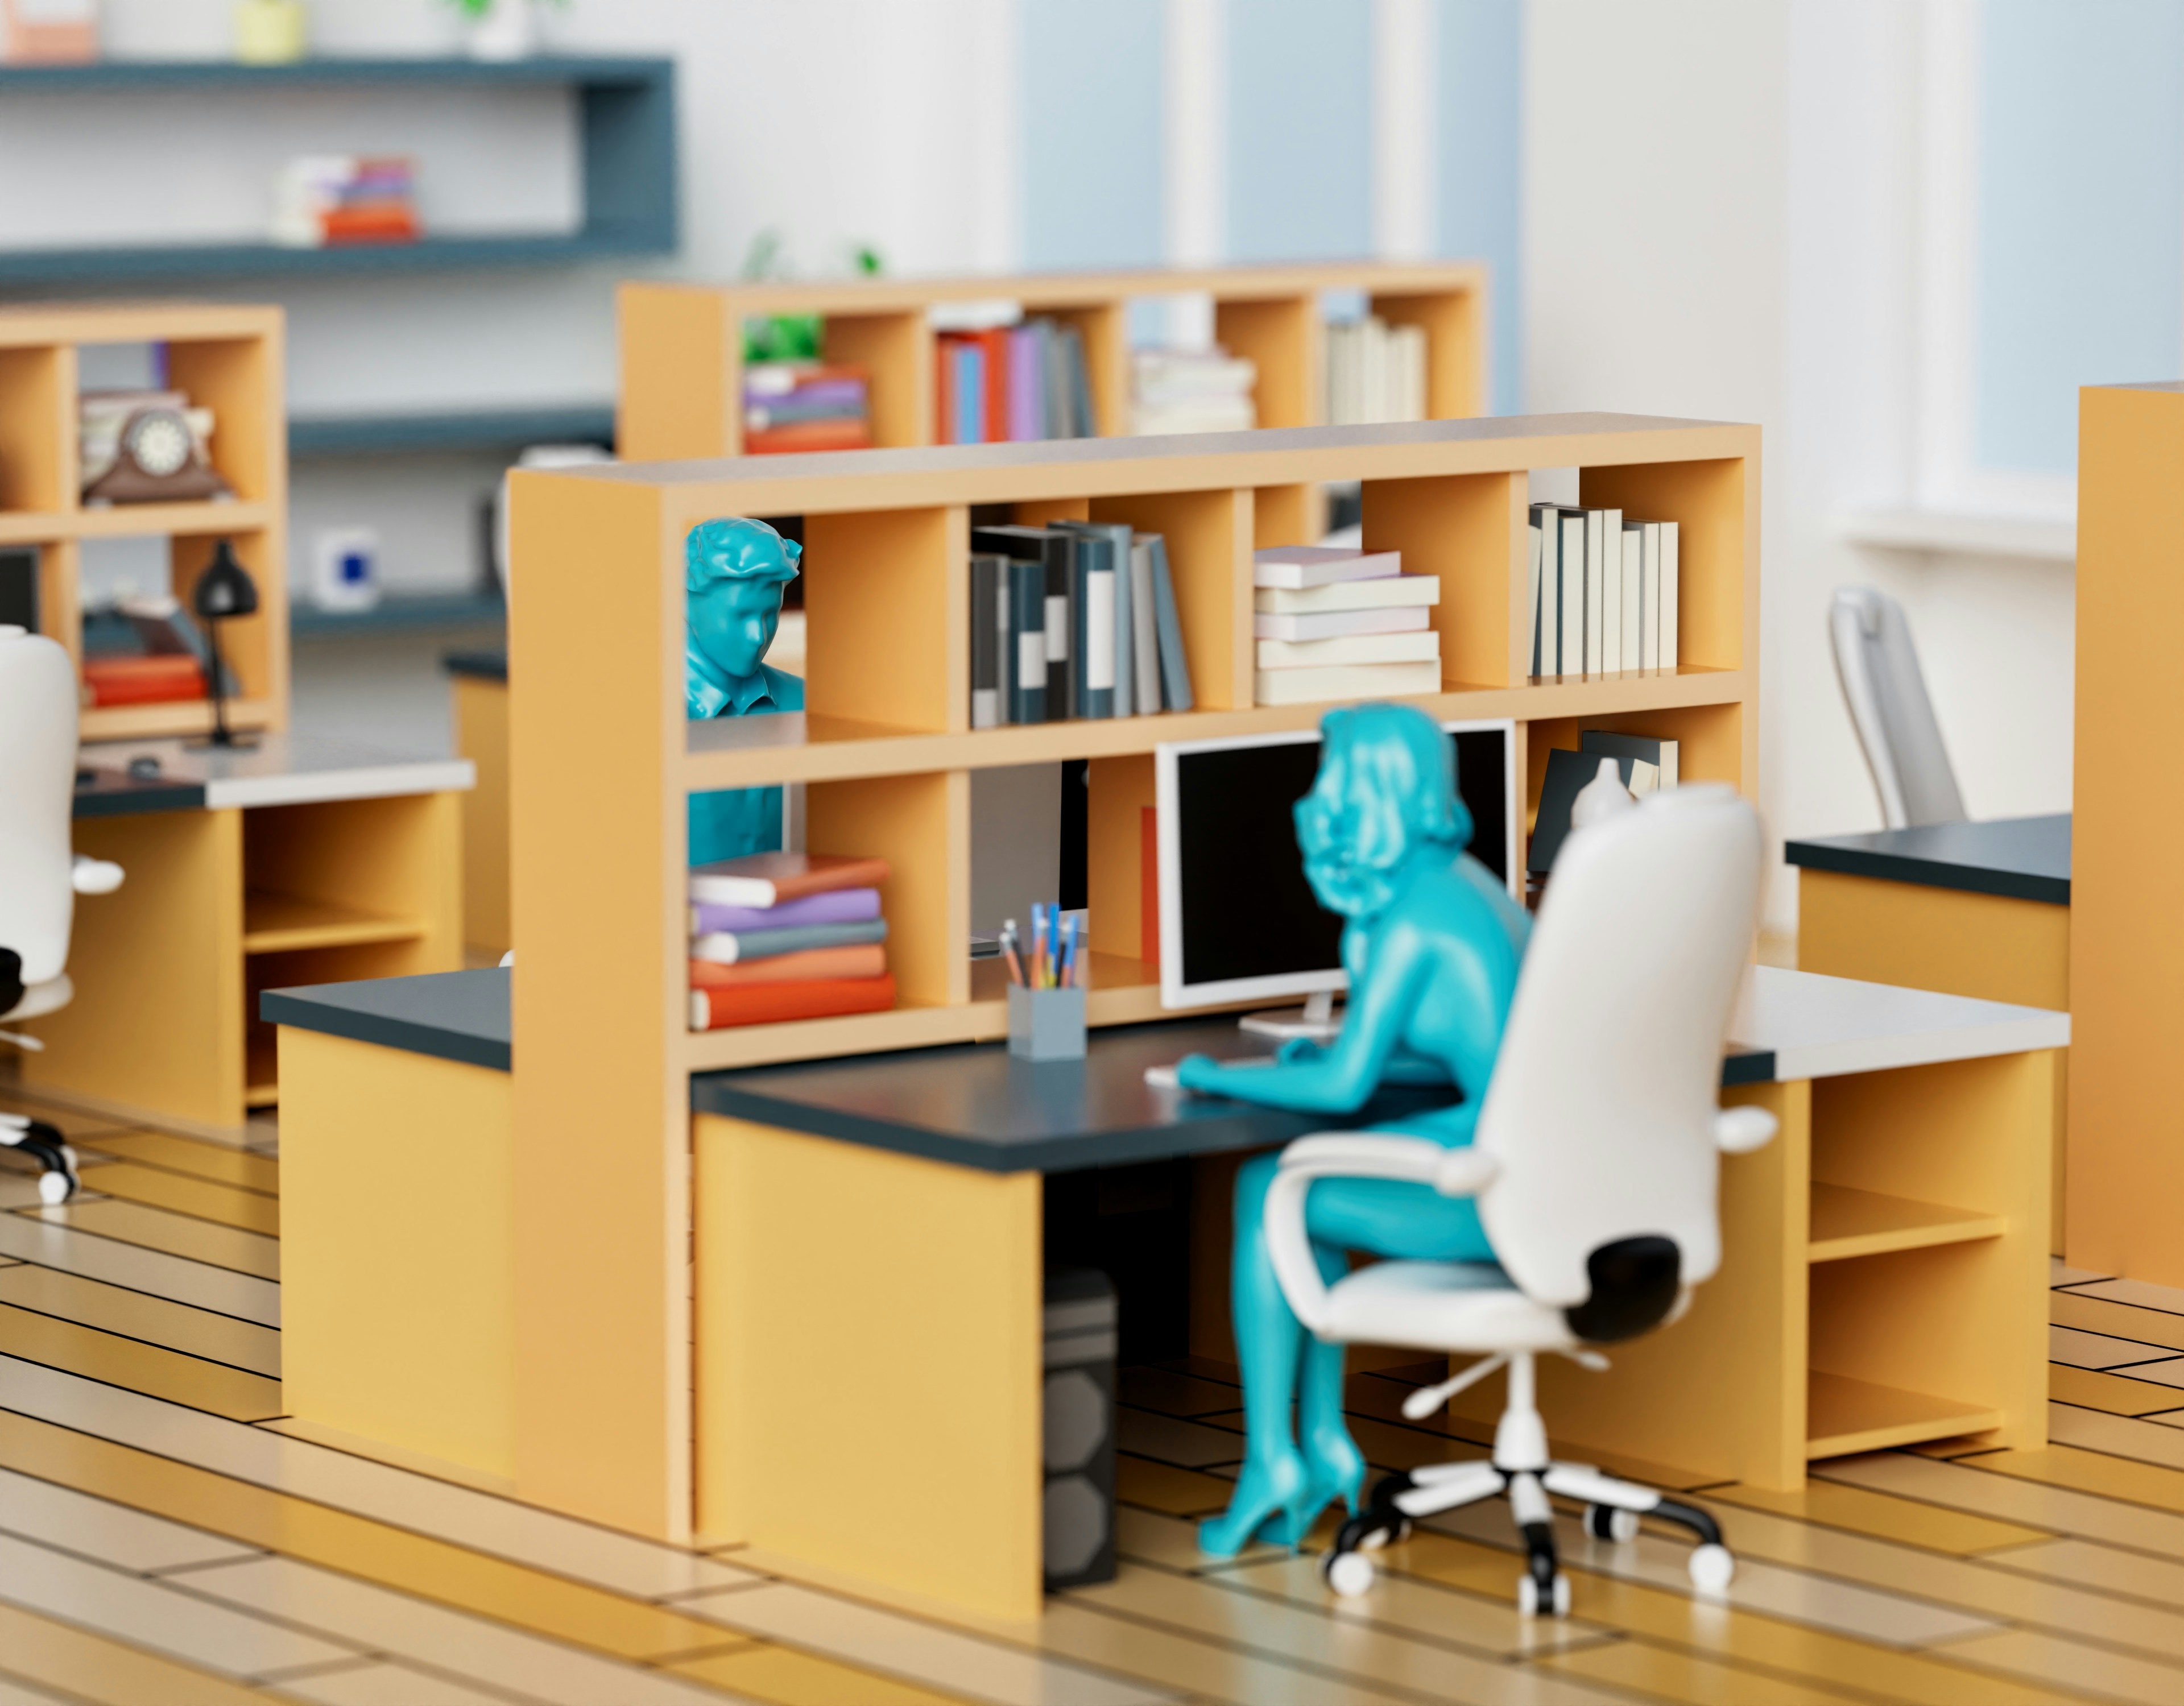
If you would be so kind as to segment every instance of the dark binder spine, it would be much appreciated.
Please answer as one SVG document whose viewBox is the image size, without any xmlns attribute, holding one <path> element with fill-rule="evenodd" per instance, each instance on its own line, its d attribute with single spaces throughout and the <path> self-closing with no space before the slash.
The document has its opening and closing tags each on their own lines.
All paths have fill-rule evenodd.
<svg viewBox="0 0 2184 1706">
<path fill-rule="evenodd" d="M 1050 673 L 1045 654 L 1045 566 L 1039 560 L 1014 560 L 1010 563 L 1011 604 L 1014 630 L 1011 677 L 1012 689 L 1010 722 L 1019 725 L 1046 722 Z"/>
<path fill-rule="evenodd" d="M 1074 713 L 1081 659 L 1072 648 L 1077 624 L 1075 588 L 1077 555 L 1074 538 L 1059 530 L 1045 535 L 1044 559 L 1045 591 L 1044 613 L 1046 659 L 1045 721 L 1068 721 Z"/>
</svg>

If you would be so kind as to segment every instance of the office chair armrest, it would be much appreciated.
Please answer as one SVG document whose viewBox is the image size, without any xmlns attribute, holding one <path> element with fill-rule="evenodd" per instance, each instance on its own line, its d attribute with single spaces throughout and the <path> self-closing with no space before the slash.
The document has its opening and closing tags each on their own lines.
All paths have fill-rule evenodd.
<svg viewBox="0 0 2184 1706">
<path fill-rule="evenodd" d="M 119 864 L 78 855 L 74 859 L 71 873 L 72 890 L 78 895 L 103 895 L 114 893 L 122 885 L 125 873 Z"/>
<path fill-rule="evenodd" d="M 1473 1147 L 1453 1148 L 1423 1139 L 1383 1133 L 1318 1134 L 1294 1141 L 1282 1153 L 1281 1169 L 1313 1177 L 1379 1178 L 1427 1185 L 1446 1196 L 1474 1196 L 1486 1187 L 1499 1169 L 1494 1157 Z"/>
<path fill-rule="evenodd" d="M 1775 1136 L 1779 1124 L 1774 1116 L 1763 1108 L 1748 1105 L 1719 1110 L 1713 1119 L 1713 1136 L 1718 1148 L 1724 1153 L 1738 1155 L 1752 1152 L 1764 1146 Z"/>
</svg>

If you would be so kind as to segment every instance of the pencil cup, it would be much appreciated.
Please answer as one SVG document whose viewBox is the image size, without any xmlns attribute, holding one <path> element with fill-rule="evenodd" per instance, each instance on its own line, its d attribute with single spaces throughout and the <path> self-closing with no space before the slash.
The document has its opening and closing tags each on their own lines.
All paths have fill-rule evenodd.
<svg viewBox="0 0 2184 1706">
<path fill-rule="evenodd" d="M 1034 1061 L 1082 1059 L 1086 1056 L 1085 991 L 1081 988 L 1032 988 L 1013 984 L 1008 987 L 1009 1051 L 1013 1056 Z"/>
</svg>

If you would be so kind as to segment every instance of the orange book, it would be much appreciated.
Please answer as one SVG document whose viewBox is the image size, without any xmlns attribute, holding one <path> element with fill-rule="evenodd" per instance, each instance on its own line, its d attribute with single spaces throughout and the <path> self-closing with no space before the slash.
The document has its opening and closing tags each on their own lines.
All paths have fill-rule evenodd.
<svg viewBox="0 0 2184 1706">
<path fill-rule="evenodd" d="M 329 245 L 353 243 L 413 242 L 421 235 L 414 213 L 405 208 L 361 208 L 329 209 L 320 216 L 323 240 Z"/>
<path fill-rule="evenodd" d="M 956 413 L 954 379 L 953 345 L 960 335 L 943 332 L 935 338 L 934 426 L 931 442 L 937 446 L 952 443 Z"/>
<path fill-rule="evenodd" d="M 849 946 L 812 950 L 729 964 L 696 959 L 688 962 L 691 988 L 722 989 L 772 983 L 873 978 L 886 974 L 885 947 L 876 943 Z"/>
<path fill-rule="evenodd" d="M 745 454 L 758 454 L 867 449 L 872 447 L 869 423 L 862 420 L 843 419 L 799 422 L 746 432 L 744 445 Z"/>
<path fill-rule="evenodd" d="M 819 980 L 751 984 L 724 989 L 694 989 L 690 991 L 691 1023 L 694 1031 L 887 1010 L 895 1004 L 894 979 L 889 974 L 869 978 Z"/>
<path fill-rule="evenodd" d="M 202 669 L 195 658 L 183 654 L 159 655 L 89 658 L 81 666 L 85 702 L 93 706 L 182 701 L 205 698 L 205 685 Z"/>
<path fill-rule="evenodd" d="M 888 861 L 881 858 L 778 851 L 744 856 L 691 868 L 688 898 L 693 902 L 746 907 L 770 907 L 784 901 L 840 889 L 880 887 L 890 874 Z"/>
<path fill-rule="evenodd" d="M 1009 405 L 1008 363 L 1009 327 L 998 327 L 984 330 L 972 335 L 984 352 L 984 442 L 1003 442 L 1008 439 Z"/>
</svg>

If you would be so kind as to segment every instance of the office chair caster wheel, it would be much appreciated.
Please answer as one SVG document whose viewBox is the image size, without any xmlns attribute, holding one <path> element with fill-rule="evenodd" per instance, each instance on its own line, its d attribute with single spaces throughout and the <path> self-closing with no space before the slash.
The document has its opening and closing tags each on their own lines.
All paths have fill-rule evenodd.
<svg viewBox="0 0 2184 1706">
<path fill-rule="evenodd" d="M 1372 1588 L 1377 1571 L 1371 1558 L 1361 1551 L 1339 1549 L 1329 1553 L 1323 1561 L 1322 1574 L 1330 1590 L 1339 1597 L 1349 1599 L 1362 1597 Z"/>
<path fill-rule="evenodd" d="M 1696 1547 L 1689 1562 L 1689 1573 L 1695 1589 L 1702 1593 L 1717 1594 L 1725 1592 L 1734 1579 L 1736 1568 L 1734 1558 L 1726 1547 L 1718 1543 L 1706 1543 Z"/>
<path fill-rule="evenodd" d="M 1571 1607 L 1571 1590 L 1568 1576 L 1557 1570 L 1552 1577 L 1552 1588 L 1543 1592 L 1540 1581 L 1529 1574 L 1518 1579 L 1518 1605 L 1521 1616 L 1530 1617 L 1548 1614 L 1557 1618 L 1568 1616 Z"/>
<path fill-rule="evenodd" d="M 1640 1530 L 1640 1520 L 1636 1513 L 1607 1505 L 1591 1504 L 1586 1508 L 1585 1525 L 1586 1533 L 1591 1539 L 1617 1542 L 1626 1542 L 1635 1539 Z"/>
<path fill-rule="evenodd" d="M 41 1201 L 47 1206 L 58 1206 L 75 1195 L 79 1184 L 75 1157 L 58 1129 L 46 1123 L 33 1121 L 11 1146 L 36 1161 L 42 1168 L 37 1186 Z"/>
</svg>

